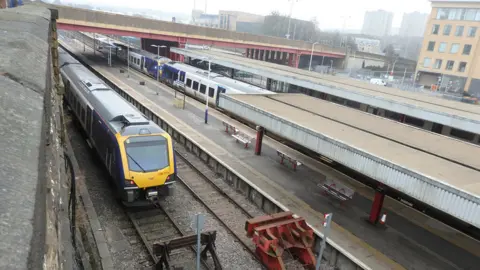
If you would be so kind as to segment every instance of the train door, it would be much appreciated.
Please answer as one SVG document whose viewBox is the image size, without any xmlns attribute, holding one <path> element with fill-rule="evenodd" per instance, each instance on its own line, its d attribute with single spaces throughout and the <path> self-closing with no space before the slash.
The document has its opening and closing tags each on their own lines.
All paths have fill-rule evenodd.
<svg viewBox="0 0 480 270">
<path fill-rule="evenodd" d="M 92 110 L 87 104 L 87 111 L 86 128 L 88 137 L 91 137 L 91 132 L 92 116 Z"/>
<path fill-rule="evenodd" d="M 226 91 L 226 89 L 222 87 L 218 86 L 216 96 L 216 106 L 218 106 L 219 102 L 219 98 L 221 93 L 225 93 Z"/>
<path fill-rule="evenodd" d="M 142 71 L 147 71 L 145 67 L 145 57 L 143 56 L 141 56 L 141 62 L 140 67 Z"/>
</svg>

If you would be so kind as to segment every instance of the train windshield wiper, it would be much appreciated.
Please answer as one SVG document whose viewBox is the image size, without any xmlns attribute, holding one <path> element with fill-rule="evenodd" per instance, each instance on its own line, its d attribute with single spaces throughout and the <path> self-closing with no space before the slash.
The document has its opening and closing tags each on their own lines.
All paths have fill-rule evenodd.
<svg viewBox="0 0 480 270">
<path fill-rule="evenodd" d="M 144 173 L 146 172 L 140 164 L 126 151 L 127 156 L 141 169 Z"/>
</svg>

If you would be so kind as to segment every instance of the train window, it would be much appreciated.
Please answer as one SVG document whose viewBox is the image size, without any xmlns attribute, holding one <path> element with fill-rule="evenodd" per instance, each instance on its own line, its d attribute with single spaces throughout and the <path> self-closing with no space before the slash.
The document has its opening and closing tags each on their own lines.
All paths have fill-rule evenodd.
<svg viewBox="0 0 480 270">
<path fill-rule="evenodd" d="M 475 134 L 473 133 L 461 130 L 452 128 L 450 134 L 450 135 L 459 139 L 462 139 L 468 141 L 473 141 L 475 136 Z"/>
<path fill-rule="evenodd" d="M 195 81 L 193 81 L 193 90 L 197 91 L 198 89 L 199 83 Z"/>
<path fill-rule="evenodd" d="M 207 94 L 211 97 L 214 97 L 214 92 L 215 92 L 214 88 L 211 88 L 210 86 L 209 90 L 209 94 Z"/>
<path fill-rule="evenodd" d="M 181 73 L 180 75 L 180 79 L 178 79 L 182 82 L 186 81 L 185 80 L 185 73 Z"/>
<path fill-rule="evenodd" d="M 200 87 L 200 92 L 203 94 L 207 93 L 206 92 L 206 86 L 203 84 L 201 84 Z"/>
<path fill-rule="evenodd" d="M 190 87 L 191 89 L 192 84 L 192 80 L 187 78 L 187 84 L 186 82 L 187 87 Z"/>
<path fill-rule="evenodd" d="M 86 123 L 85 110 L 82 106 L 81 108 L 81 118 L 82 122 Z"/>
<path fill-rule="evenodd" d="M 79 116 L 80 113 L 80 104 L 78 100 L 77 99 L 76 106 L 76 111 Z"/>
</svg>

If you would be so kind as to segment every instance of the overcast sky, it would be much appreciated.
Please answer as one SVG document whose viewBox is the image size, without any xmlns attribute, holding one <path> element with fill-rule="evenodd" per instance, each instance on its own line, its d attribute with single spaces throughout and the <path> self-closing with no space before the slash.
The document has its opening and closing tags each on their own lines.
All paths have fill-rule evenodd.
<svg viewBox="0 0 480 270">
<path fill-rule="evenodd" d="M 427 0 L 295 0 L 292 15 L 295 18 L 308 20 L 313 17 L 317 17 L 320 28 L 342 28 L 344 23 L 343 17 L 350 17 L 346 22 L 346 29 L 360 29 L 362 24 L 365 11 L 372 10 L 382 9 L 394 12 L 395 14 L 393 26 L 399 28 L 403 13 L 408 12 L 418 11 L 426 13 L 430 13 L 430 2 Z M 291 0 L 62 0 L 63 2 L 86 3 L 93 5 L 96 3 L 127 7 L 128 8 L 143 7 L 171 12 L 179 12 L 190 14 L 195 2 L 197 9 L 205 9 L 205 1 L 207 1 L 207 12 L 217 14 L 220 9 L 225 10 L 236 10 L 265 15 L 269 14 L 272 11 L 276 10 L 284 14 L 289 14 Z"/>
</svg>

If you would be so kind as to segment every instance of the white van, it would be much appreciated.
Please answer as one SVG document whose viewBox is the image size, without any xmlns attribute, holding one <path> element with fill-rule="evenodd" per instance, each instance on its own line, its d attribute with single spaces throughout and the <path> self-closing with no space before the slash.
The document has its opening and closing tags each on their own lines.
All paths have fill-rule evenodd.
<svg viewBox="0 0 480 270">
<path fill-rule="evenodd" d="M 376 78 L 372 78 L 371 80 L 370 78 L 370 83 L 373 84 L 386 86 L 388 84 L 382 79 Z"/>
</svg>

